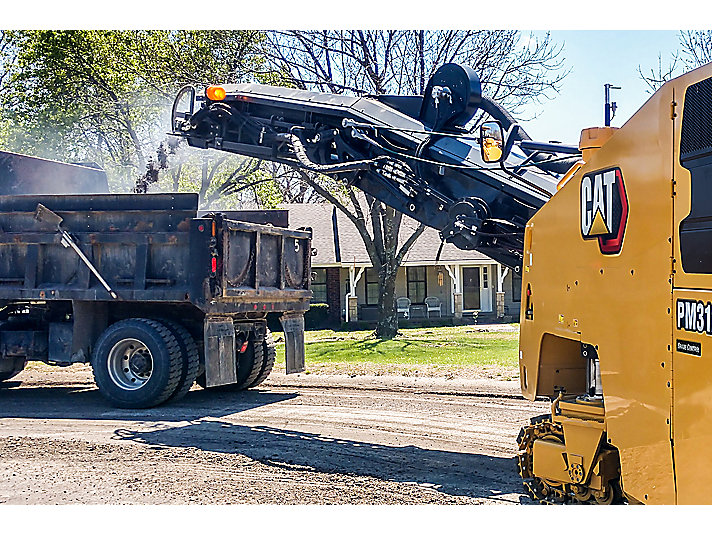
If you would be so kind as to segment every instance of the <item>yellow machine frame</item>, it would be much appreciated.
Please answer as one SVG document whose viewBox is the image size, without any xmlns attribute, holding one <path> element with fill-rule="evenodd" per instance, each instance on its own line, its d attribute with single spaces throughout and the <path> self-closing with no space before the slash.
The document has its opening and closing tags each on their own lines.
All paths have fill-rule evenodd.
<svg viewBox="0 0 712 534">
<path fill-rule="evenodd" d="M 545 492 L 568 490 L 606 500 L 600 484 L 616 483 L 630 502 L 657 504 L 712 503 L 712 497 L 700 490 L 712 474 L 712 464 L 702 452 L 712 441 L 712 338 L 708 334 L 678 330 L 676 323 L 676 304 L 680 299 L 705 303 L 712 301 L 712 274 L 688 274 L 682 269 L 679 230 L 681 221 L 690 214 L 691 172 L 680 164 L 680 135 L 687 87 L 712 76 L 712 63 L 664 84 L 621 129 L 585 129 L 580 140 L 584 163 L 573 168 L 562 181 L 558 193 L 529 221 L 525 235 L 520 348 L 521 391 L 528 400 L 541 395 L 556 399 L 551 420 L 524 429 L 528 437 L 521 439 L 523 474 L 545 481 Z M 612 226 L 611 201 L 601 196 L 600 206 L 605 215 L 584 213 L 593 187 L 605 188 L 593 179 L 618 168 L 622 177 L 627 213 L 620 252 L 604 252 L 595 230 Z M 589 361 L 582 356 L 582 347 L 590 347 L 598 355 L 602 400 L 590 399 L 586 390 Z M 701 348 L 701 355 L 678 351 L 678 342 Z"/>
</svg>

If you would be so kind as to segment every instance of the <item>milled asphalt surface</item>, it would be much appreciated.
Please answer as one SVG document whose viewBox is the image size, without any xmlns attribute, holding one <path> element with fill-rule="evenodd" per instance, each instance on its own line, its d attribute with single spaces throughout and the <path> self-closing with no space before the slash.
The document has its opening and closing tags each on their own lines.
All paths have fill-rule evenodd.
<svg viewBox="0 0 712 534">
<path fill-rule="evenodd" d="M 273 375 L 257 390 L 235 393 L 195 388 L 181 401 L 142 411 L 116 409 L 107 404 L 93 385 L 88 365 L 59 370 L 37 365 L 16 377 L 21 383 L 0 386 L 0 503 L 21 504 L 191 504 L 486 504 L 529 503 L 515 469 L 516 435 L 529 418 L 547 411 L 547 403 L 532 403 L 520 398 L 518 381 L 377 376 Z"/>
</svg>

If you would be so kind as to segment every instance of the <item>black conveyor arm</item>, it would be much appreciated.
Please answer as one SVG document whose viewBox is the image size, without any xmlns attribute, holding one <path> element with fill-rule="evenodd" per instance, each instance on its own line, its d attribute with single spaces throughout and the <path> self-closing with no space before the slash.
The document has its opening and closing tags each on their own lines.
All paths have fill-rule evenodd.
<svg viewBox="0 0 712 534">
<path fill-rule="evenodd" d="M 334 176 L 362 190 L 415 219 L 439 230 L 444 240 L 464 249 L 475 249 L 506 265 L 517 268 L 521 265 L 524 228 L 527 221 L 555 192 L 560 176 L 576 159 L 577 149 L 563 145 L 533 142 L 501 107 L 481 95 L 479 80 L 470 68 L 448 63 L 436 71 L 429 83 L 424 96 L 390 96 L 356 97 L 321 93 L 255 84 L 224 85 L 224 98 L 214 100 L 197 96 L 195 90 L 182 90 L 174 106 L 172 119 L 174 134 L 184 137 L 191 146 L 216 149 L 283 163 Z M 483 163 L 478 140 L 466 128 L 477 112 L 485 113 L 502 122 L 523 154 L 509 153 L 504 166 Z M 181 114 L 178 99 L 190 98 L 189 110 Z M 198 110 L 195 101 L 203 101 Z"/>
</svg>

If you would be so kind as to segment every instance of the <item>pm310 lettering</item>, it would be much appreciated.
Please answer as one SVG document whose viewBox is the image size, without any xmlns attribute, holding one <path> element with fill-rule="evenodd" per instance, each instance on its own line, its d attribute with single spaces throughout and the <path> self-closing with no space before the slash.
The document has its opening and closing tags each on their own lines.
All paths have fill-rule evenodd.
<svg viewBox="0 0 712 534">
<path fill-rule="evenodd" d="M 677 299 L 676 309 L 677 329 L 691 332 L 702 333 L 712 336 L 712 303 L 685 299 Z"/>
</svg>

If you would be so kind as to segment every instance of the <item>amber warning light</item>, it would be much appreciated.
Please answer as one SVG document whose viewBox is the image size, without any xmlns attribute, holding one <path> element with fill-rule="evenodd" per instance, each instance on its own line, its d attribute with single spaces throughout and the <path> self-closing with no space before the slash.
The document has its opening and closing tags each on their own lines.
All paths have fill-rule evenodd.
<svg viewBox="0 0 712 534">
<path fill-rule="evenodd" d="M 226 96 L 226 92 L 224 88 L 220 86 L 209 86 L 206 90 L 206 97 L 211 100 L 215 101 L 219 101 L 223 100 Z"/>
</svg>

